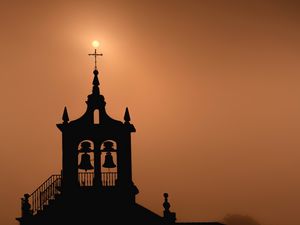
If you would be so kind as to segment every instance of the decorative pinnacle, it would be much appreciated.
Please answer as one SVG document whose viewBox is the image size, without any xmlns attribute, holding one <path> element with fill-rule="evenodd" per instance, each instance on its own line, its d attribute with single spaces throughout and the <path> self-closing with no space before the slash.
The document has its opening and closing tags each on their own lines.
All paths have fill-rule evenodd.
<svg viewBox="0 0 300 225">
<path fill-rule="evenodd" d="M 127 106 L 126 108 L 124 116 L 124 119 L 126 123 L 129 123 L 131 119 L 130 116 L 129 111 Z"/>
<path fill-rule="evenodd" d="M 63 122 L 64 123 L 68 123 L 69 119 L 68 112 L 67 111 L 67 107 L 64 107 L 64 110 L 62 118 Z"/>
<path fill-rule="evenodd" d="M 93 88 L 92 92 L 94 95 L 98 95 L 100 94 L 99 83 L 100 85 L 99 81 L 98 76 L 99 73 L 97 69 L 96 68 L 93 72 L 94 76 L 93 83 Z"/>
<path fill-rule="evenodd" d="M 170 203 L 168 201 L 168 193 L 164 193 L 164 195 L 163 195 L 165 199 L 163 204 L 163 208 L 164 206 L 165 211 L 169 211 L 170 207 Z"/>
<path fill-rule="evenodd" d="M 175 223 L 176 219 L 176 213 L 174 212 L 172 212 L 168 209 L 170 209 L 170 203 L 168 201 L 168 193 L 164 193 L 164 196 L 165 200 L 163 204 L 164 210 L 165 208 L 164 213 L 164 219 L 170 223 L 171 224 Z"/>
<path fill-rule="evenodd" d="M 99 73 L 97 69 L 96 68 L 93 72 L 94 76 L 93 83 L 94 86 L 99 86 L 100 82 L 99 84 L 98 75 Z"/>
</svg>

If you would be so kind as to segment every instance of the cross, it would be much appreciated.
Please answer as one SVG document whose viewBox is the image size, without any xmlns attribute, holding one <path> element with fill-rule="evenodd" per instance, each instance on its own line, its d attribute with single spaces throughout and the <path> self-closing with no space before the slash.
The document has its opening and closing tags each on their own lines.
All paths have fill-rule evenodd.
<svg viewBox="0 0 300 225">
<path fill-rule="evenodd" d="M 97 56 L 103 56 L 103 55 L 101 52 L 100 54 L 96 52 L 98 51 L 95 49 L 94 53 L 88 54 L 90 56 L 94 56 L 95 60 L 95 69 L 97 69 Z"/>
</svg>

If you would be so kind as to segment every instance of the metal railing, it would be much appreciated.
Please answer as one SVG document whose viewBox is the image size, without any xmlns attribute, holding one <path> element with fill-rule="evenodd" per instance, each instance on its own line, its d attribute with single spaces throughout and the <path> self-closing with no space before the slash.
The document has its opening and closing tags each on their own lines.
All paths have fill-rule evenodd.
<svg viewBox="0 0 300 225">
<path fill-rule="evenodd" d="M 52 175 L 43 183 L 30 195 L 29 202 L 31 206 L 31 210 L 33 214 L 35 214 L 39 211 L 42 211 L 46 204 L 47 205 L 48 205 L 50 200 L 54 200 L 56 196 L 60 193 L 61 185 L 61 175 Z M 102 186 L 107 187 L 111 187 L 116 186 L 116 181 L 118 177 L 118 173 L 116 172 L 103 172 L 101 174 Z M 78 177 L 79 185 L 82 187 L 92 187 L 94 182 L 94 173 L 88 172 L 84 173 L 78 173 Z"/>
<path fill-rule="evenodd" d="M 78 179 L 80 186 L 93 186 L 94 174 L 93 172 L 84 172 L 82 173 L 78 173 Z"/>
<path fill-rule="evenodd" d="M 55 198 L 55 195 L 60 193 L 59 189 L 61 186 L 61 176 L 59 175 L 52 175 L 42 184 L 30 195 L 30 202 L 33 215 L 34 214 L 38 212 L 39 210 L 43 210 L 43 207 L 47 204 L 48 204 L 50 200 Z"/>
<path fill-rule="evenodd" d="M 104 172 L 102 173 L 101 174 L 102 186 L 111 187 L 111 186 L 115 186 L 116 184 L 117 176 L 117 172 Z"/>
<path fill-rule="evenodd" d="M 29 202 L 31 206 L 31 208 L 32 214 L 36 214 L 38 211 L 42 211 L 46 204 L 47 205 L 48 205 L 50 200 L 54 200 L 56 196 L 56 195 L 60 194 L 61 184 L 61 175 L 52 175 L 43 183 L 30 195 Z M 116 185 L 117 176 L 117 172 L 102 172 L 101 174 L 102 186 L 107 187 L 112 187 Z M 78 173 L 78 177 L 79 185 L 82 187 L 86 187 L 93 186 L 94 180 L 94 173 L 92 172 L 86 172 L 82 173 Z"/>
<path fill-rule="evenodd" d="M 102 172 L 101 174 L 102 186 L 109 187 L 115 186 L 116 184 L 117 176 L 117 172 Z M 94 177 L 94 173 L 92 172 L 83 172 L 85 173 L 80 173 L 78 174 L 78 178 L 80 186 L 93 186 Z"/>
</svg>

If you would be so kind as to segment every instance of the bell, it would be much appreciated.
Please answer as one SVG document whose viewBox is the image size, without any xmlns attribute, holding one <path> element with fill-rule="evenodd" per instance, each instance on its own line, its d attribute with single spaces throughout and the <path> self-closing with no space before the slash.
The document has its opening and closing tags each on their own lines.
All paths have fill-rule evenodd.
<svg viewBox="0 0 300 225">
<path fill-rule="evenodd" d="M 105 156 L 105 160 L 102 166 L 105 168 L 115 168 L 116 166 L 114 163 L 113 158 L 110 152 L 107 152 Z"/>
<path fill-rule="evenodd" d="M 81 160 L 81 161 L 78 167 L 80 169 L 85 170 L 87 170 L 85 171 L 90 170 L 94 168 L 91 163 L 90 159 L 90 155 L 86 153 L 84 153 L 83 155 L 82 153 Z"/>
</svg>

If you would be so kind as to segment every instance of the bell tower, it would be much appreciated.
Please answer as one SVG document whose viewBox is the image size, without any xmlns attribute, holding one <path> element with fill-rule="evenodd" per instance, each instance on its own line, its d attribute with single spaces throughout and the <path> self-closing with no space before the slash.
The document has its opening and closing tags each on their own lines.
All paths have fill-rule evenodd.
<svg viewBox="0 0 300 225">
<path fill-rule="evenodd" d="M 132 179 L 131 134 L 136 131 L 134 125 L 132 124 L 128 108 L 125 109 L 123 121 L 119 121 L 112 118 L 107 114 L 105 98 L 100 91 L 99 72 L 97 68 L 97 57 L 102 55 L 95 49 L 94 53 L 88 55 L 95 56 L 95 67 L 93 71 L 92 91 L 87 97 L 85 113 L 79 118 L 70 120 L 66 106 L 62 116 L 62 122 L 56 125 L 62 134 L 62 167 L 61 174 L 53 174 L 41 184 L 30 194 L 25 194 L 21 201 L 21 217 L 16 218 L 21 225 L 49 225 L 60 224 L 81 225 L 85 224 L 94 225 L 105 224 L 109 225 L 132 224 L 157 225 L 171 225 L 175 224 L 184 225 L 190 223 L 176 223 L 176 213 L 171 211 L 167 193 L 164 194 L 163 217 L 137 203 L 135 197 L 139 192 Z M 192 223 L 202 225 L 222 225 L 221 223 Z"/>
<path fill-rule="evenodd" d="M 131 145 L 131 133 L 135 132 L 135 128 L 130 122 L 130 116 L 128 108 L 126 108 L 123 122 L 113 119 L 107 114 L 105 106 L 106 106 L 105 98 L 100 92 L 99 72 L 97 68 L 97 56 L 102 56 L 102 54 L 98 54 L 95 48 L 94 54 L 88 54 L 95 57 L 95 67 L 93 72 L 92 93 L 88 95 L 86 103 L 87 107 L 86 111 L 80 118 L 70 121 L 66 106 L 62 118 L 62 123 L 56 125 L 62 133 L 62 178 L 61 183 L 62 189 L 62 194 L 75 192 L 83 188 L 97 190 L 101 195 L 101 192 L 109 192 L 113 193 L 124 201 L 135 202 L 135 196 L 139 191 L 133 183 L 132 178 Z"/>
</svg>

